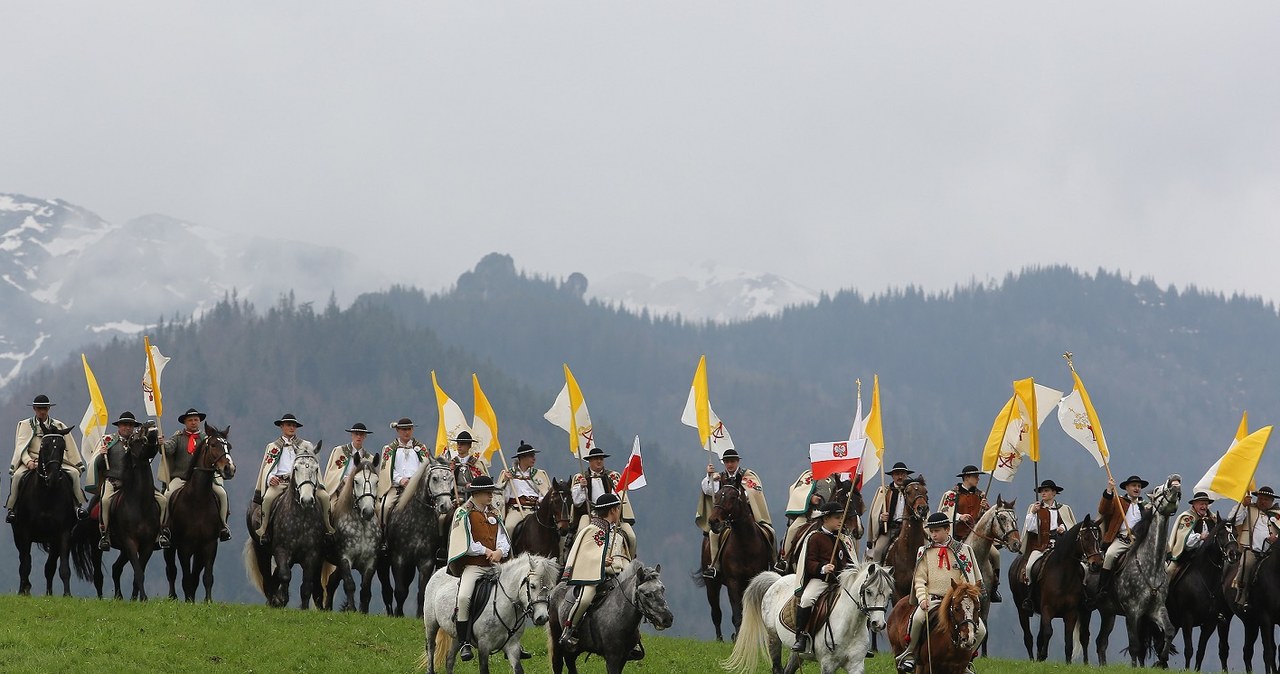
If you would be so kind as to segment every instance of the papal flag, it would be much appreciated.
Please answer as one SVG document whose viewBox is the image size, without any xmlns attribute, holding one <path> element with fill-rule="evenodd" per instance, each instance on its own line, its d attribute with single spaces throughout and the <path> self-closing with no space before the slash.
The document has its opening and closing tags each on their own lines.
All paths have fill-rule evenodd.
<svg viewBox="0 0 1280 674">
<path fill-rule="evenodd" d="M 171 358 L 163 356 L 157 346 L 151 344 L 148 337 L 144 337 L 144 344 L 146 352 L 144 375 L 142 379 L 142 386 L 145 410 L 147 415 L 159 418 L 163 412 L 160 386 L 162 371 Z"/>
<path fill-rule="evenodd" d="M 1234 441 L 1224 454 L 1206 473 L 1196 484 L 1195 491 L 1203 491 L 1213 498 L 1239 501 L 1252 490 L 1251 484 L 1272 429 L 1272 426 L 1266 426 L 1238 441 Z"/>
<path fill-rule="evenodd" d="M 1062 397 L 1063 392 L 1034 383 L 1032 378 L 1014 382 L 1014 394 L 996 416 L 983 452 L 982 469 L 991 474 L 994 479 L 1006 482 L 1012 481 L 1025 457 L 1039 461 L 1038 430 Z"/>
<path fill-rule="evenodd" d="M 109 414 L 96 379 L 87 361 L 86 355 L 82 354 L 82 359 L 90 400 L 87 408 L 79 424 L 82 432 L 82 440 L 80 447 L 82 452 L 87 452 L 91 455 L 95 451 L 104 436 L 109 419 Z M 94 473 L 94 466 L 90 465 L 88 469 L 90 473 L 85 484 L 97 484 L 97 477 Z"/>
<path fill-rule="evenodd" d="M 567 364 L 564 364 L 564 370 L 566 382 L 550 409 L 544 415 L 545 419 L 568 433 L 570 450 L 576 456 L 582 457 L 595 446 L 591 418 L 580 389 Z"/>
<path fill-rule="evenodd" d="M 885 450 L 880 393 L 878 382 L 878 375 L 873 375 L 873 388 L 871 409 L 862 425 L 863 435 L 871 443 L 866 447 L 865 454 L 859 467 L 861 473 L 865 476 L 874 475 L 881 469 Z"/>
<path fill-rule="evenodd" d="M 717 456 L 722 456 L 725 451 L 734 448 L 732 439 L 723 423 L 715 413 L 710 404 L 709 399 L 706 369 L 706 358 L 703 354 L 697 367 L 687 402 L 682 414 L 681 420 L 684 425 L 698 429 L 701 449 L 715 452 Z"/>
<path fill-rule="evenodd" d="M 436 456 L 440 456 L 452 447 L 451 439 L 456 437 L 460 431 L 470 431 L 460 406 L 448 397 L 438 384 L 436 372 L 432 369 L 431 377 L 436 399 L 439 419 L 435 450 Z"/>
<path fill-rule="evenodd" d="M 1109 453 L 1098 415 L 1078 374 L 1072 369 L 1074 388 L 1072 393 L 1063 398 L 1058 405 L 1058 418 L 1061 426 L 1066 434 L 1075 440 L 1090 453 L 1100 468 L 1109 461 Z"/>
<path fill-rule="evenodd" d="M 481 388 L 477 375 L 473 373 L 474 401 L 474 414 L 472 428 L 472 435 L 475 442 L 476 450 L 485 461 L 490 461 L 493 454 L 500 449 L 500 443 L 498 437 L 498 424 L 495 412 Z"/>
</svg>

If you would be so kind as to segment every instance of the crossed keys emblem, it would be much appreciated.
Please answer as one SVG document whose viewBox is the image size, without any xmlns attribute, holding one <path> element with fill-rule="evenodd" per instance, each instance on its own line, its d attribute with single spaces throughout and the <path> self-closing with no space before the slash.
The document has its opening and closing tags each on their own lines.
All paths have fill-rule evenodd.
<svg viewBox="0 0 1280 674">
<path fill-rule="evenodd" d="M 725 438 L 726 434 L 723 422 L 719 422 L 711 432 L 711 437 L 718 440 Z"/>
<path fill-rule="evenodd" d="M 585 442 L 585 449 L 589 450 L 594 447 L 593 427 L 587 427 L 580 430 L 579 435 Z"/>
</svg>

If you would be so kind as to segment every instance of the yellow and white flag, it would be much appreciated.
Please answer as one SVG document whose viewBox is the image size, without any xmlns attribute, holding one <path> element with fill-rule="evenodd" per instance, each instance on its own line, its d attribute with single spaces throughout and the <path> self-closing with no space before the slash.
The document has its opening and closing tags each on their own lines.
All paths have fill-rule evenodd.
<svg viewBox="0 0 1280 674">
<path fill-rule="evenodd" d="M 455 445 L 450 441 L 461 431 L 470 431 L 460 406 L 448 397 L 438 384 L 436 372 L 432 369 L 431 376 L 436 398 L 439 419 L 435 450 L 436 456 L 440 456 Z"/>
<path fill-rule="evenodd" d="M 109 414 L 96 379 L 87 361 L 86 357 L 82 352 L 82 359 L 90 400 L 86 411 L 79 424 L 82 434 L 82 440 L 80 446 L 82 452 L 94 452 L 104 436 L 109 419 Z M 85 484 L 97 484 L 97 478 L 92 464 L 88 469 L 90 473 Z"/>
<path fill-rule="evenodd" d="M 490 461 L 493 454 L 501 448 L 498 436 L 498 424 L 495 412 L 481 388 L 477 375 L 473 373 L 474 401 L 474 412 L 472 428 L 472 435 L 475 442 L 475 451 L 486 461 Z"/>
<path fill-rule="evenodd" d="M 873 387 L 871 408 L 862 425 L 863 436 L 869 440 L 870 444 L 863 457 L 859 470 L 864 476 L 874 475 L 881 470 L 885 451 L 880 393 L 878 382 L 878 375 L 873 375 Z"/>
<path fill-rule="evenodd" d="M 1239 440 L 1234 441 L 1225 453 L 1206 473 L 1195 485 L 1195 491 L 1205 491 L 1211 498 L 1241 501 L 1245 495 L 1253 490 L 1252 481 L 1272 430 L 1272 426 L 1267 426 Z"/>
<path fill-rule="evenodd" d="M 581 457 L 595 447 L 591 418 L 580 389 L 567 364 L 564 364 L 566 382 L 550 409 L 544 415 L 545 419 L 568 433 L 570 450 L 575 456 Z"/>
<path fill-rule="evenodd" d="M 144 337 L 144 344 L 146 352 L 144 375 L 142 379 L 142 387 L 145 411 L 148 416 L 159 418 L 163 412 L 160 386 L 162 371 L 171 358 L 163 356 L 157 346 L 151 344 L 148 337 Z"/>
<path fill-rule="evenodd" d="M 714 412 L 709 401 L 706 368 L 706 358 L 703 354 L 697 367 L 687 402 L 682 414 L 681 421 L 685 425 L 698 429 L 701 449 L 714 451 L 717 456 L 722 456 L 725 451 L 734 448 L 732 439 L 723 423 Z"/>
<path fill-rule="evenodd" d="M 1024 457 L 1039 461 L 1039 429 L 1062 397 L 1062 392 L 1035 383 L 1032 378 L 1014 382 L 1014 394 L 996 416 L 983 452 L 982 470 L 991 473 L 993 479 L 1008 482 L 1014 478 Z"/>
<path fill-rule="evenodd" d="M 1058 416 L 1060 424 L 1066 434 L 1075 440 L 1090 453 L 1100 468 L 1109 461 L 1109 453 L 1099 418 L 1080 377 L 1073 369 L 1074 390 L 1058 403 Z"/>
</svg>

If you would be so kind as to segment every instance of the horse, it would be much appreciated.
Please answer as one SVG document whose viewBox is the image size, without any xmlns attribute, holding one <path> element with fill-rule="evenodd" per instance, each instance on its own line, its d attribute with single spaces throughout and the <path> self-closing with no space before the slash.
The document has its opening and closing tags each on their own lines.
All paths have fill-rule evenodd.
<svg viewBox="0 0 1280 674">
<path fill-rule="evenodd" d="M 447 545 L 446 528 L 454 510 L 455 476 L 446 459 L 438 457 L 423 463 L 399 496 L 399 502 L 389 514 L 384 533 L 387 543 L 387 550 L 378 569 L 384 600 L 393 616 L 403 616 L 405 603 L 416 572 L 419 586 L 417 616 L 423 615 L 422 593 L 437 563 L 443 560 L 443 547 Z M 394 578 L 394 604 L 392 596 L 393 587 L 390 576 Z"/>
<path fill-rule="evenodd" d="M 651 568 L 634 559 L 621 573 L 599 587 L 592 605 L 582 618 L 576 634 L 580 642 L 574 651 L 568 652 L 559 642 L 564 626 L 563 620 L 571 609 L 573 600 L 572 591 L 566 582 L 560 582 L 551 594 L 548 636 L 550 657 L 554 674 L 560 674 L 564 666 L 570 674 L 577 674 L 576 659 L 580 653 L 594 653 L 603 657 L 607 674 L 620 674 L 634 648 L 639 642 L 639 627 L 642 621 L 648 621 L 661 631 L 673 625 L 674 617 L 667 603 L 664 586 L 660 579 L 661 564 Z"/>
<path fill-rule="evenodd" d="M 552 558 L 559 558 L 564 549 L 563 541 L 569 530 L 572 523 L 572 502 L 569 482 L 553 478 L 552 489 L 542 498 L 534 512 L 524 518 L 511 534 L 512 555 L 518 555 L 524 552 Z"/>
<path fill-rule="evenodd" d="M 883 558 L 879 561 L 884 565 L 893 569 L 895 578 L 895 597 L 911 597 L 915 565 L 918 549 L 926 543 L 926 536 L 923 524 L 929 514 L 929 500 L 926 483 L 922 476 L 903 486 L 904 517 L 896 535 L 886 549 Z"/>
<path fill-rule="evenodd" d="M 15 504 L 16 518 L 12 525 L 13 538 L 19 555 L 19 595 L 30 595 L 32 586 L 29 578 L 32 565 L 31 544 L 36 544 L 49 555 L 45 565 L 46 595 L 52 595 L 54 572 L 58 573 L 63 585 L 63 596 L 70 596 L 71 565 L 70 560 L 72 530 L 76 520 L 76 500 L 71 479 L 62 469 L 63 457 L 67 447 L 66 437 L 75 426 L 61 429 L 40 422 L 41 441 L 37 468 L 26 475 L 18 487 L 18 494 Z"/>
<path fill-rule="evenodd" d="M 123 477 L 110 502 L 102 504 L 102 508 L 111 508 L 108 533 L 112 546 L 121 552 L 112 567 L 115 599 L 122 599 L 121 578 L 125 564 L 131 565 L 134 573 L 131 599 L 144 601 L 148 599 L 145 589 L 145 569 L 156 546 L 156 539 L 160 526 L 160 509 L 155 499 L 155 485 L 150 462 L 159 449 L 157 442 L 148 439 L 146 433 L 136 433 L 127 439 L 123 463 Z M 73 554 L 77 575 L 85 580 L 92 580 L 99 598 L 103 597 L 102 551 L 97 548 L 98 521 L 87 519 L 77 524 L 73 545 Z"/>
<path fill-rule="evenodd" d="M 323 609 L 332 609 L 332 601 L 340 581 L 347 596 L 341 610 L 356 610 L 353 570 L 359 570 L 361 577 L 359 612 L 367 614 L 372 593 L 371 586 L 377 567 L 381 537 L 380 526 L 376 518 L 378 486 L 377 454 L 372 460 L 357 455 L 352 459 L 359 462 L 342 481 L 335 495 L 331 512 L 336 533 L 333 544 L 325 547 L 324 560 L 337 572 L 328 574 L 324 595 L 321 599 Z"/>
<path fill-rule="evenodd" d="M 785 669 L 781 664 L 782 649 L 794 639 L 795 633 L 778 618 L 782 608 L 793 599 L 797 582 L 794 575 L 781 576 L 774 572 L 762 573 L 752 580 L 744 595 L 745 613 L 741 631 L 730 656 L 720 664 L 723 668 L 741 674 L 756 673 L 761 653 L 768 654 L 774 674 L 792 674 L 798 669 L 801 659 L 816 660 L 823 674 L 832 674 L 841 667 L 852 674 L 860 674 L 863 670 L 871 632 L 883 630 L 886 625 L 885 613 L 891 598 L 894 584 L 892 569 L 872 561 L 859 566 L 849 566 L 837 576 L 835 601 L 824 628 L 815 635 L 813 652 L 801 654 L 793 653 Z"/>
<path fill-rule="evenodd" d="M 300 452 L 296 455 L 288 487 L 274 503 L 272 535 L 268 543 L 264 544 L 257 537 L 254 513 L 261 513 L 260 507 L 251 506 L 246 515 L 250 535 L 244 547 L 244 562 L 251 583 L 262 592 L 269 605 L 275 607 L 287 607 L 293 565 L 298 564 L 302 572 L 300 609 L 308 609 L 319 577 L 324 526 L 316 492 L 320 484 L 320 468 L 316 455 L 309 452 Z"/>
<path fill-rule="evenodd" d="M 1040 661 L 1047 660 L 1049 642 L 1053 634 L 1052 620 L 1059 618 L 1063 620 L 1065 657 L 1067 663 L 1071 664 L 1076 646 L 1079 645 L 1084 662 L 1088 664 L 1088 651 L 1083 645 L 1088 641 L 1088 616 L 1086 609 L 1084 563 L 1096 569 L 1102 565 L 1101 537 L 1101 525 L 1088 514 L 1083 520 L 1061 535 L 1042 556 L 1036 586 L 1038 593 L 1033 599 L 1036 610 L 1023 609 L 1024 601 L 1031 589 L 1022 579 L 1027 554 L 1021 555 L 1012 563 L 1008 575 L 1008 582 L 1018 614 L 1028 658 Z M 1033 654 L 1030 616 L 1038 610 L 1040 616 L 1040 627 Z"/>
<path fill-rule="evenodd" d="M 991 552 L 993 547 L 1006 547 L 1015 553 L 1021 552 L 1021 535 L 1018 528 L 1019 524 L 1014 510 L 1016 501 L 1005 502 L 999 495 L 995 507 L 985 510 L 972 527 L 964 542 L 973 550 L 976 563 L 983 579 L 993 579 L 997 570 L 994 566 Z M 989 595 L 983 594 L 981 606 L 981 617 L 984 622 L 988 621 L 991 603 Z M 987 639 L 983 639 L 982 648 L 983 657 L 987 656 Z"/>
<path fill-rule="evenodd" d="M 1228 639 L 1232 611 L 1223 593 L 1223 580 L 1226 571 L 1239 555 L 1237 542 L 1231 521 L 1219 517 L 1198 547 L 1184 552 L 1180 560 L 1181 571 L 1171 579 L 1166 605 L 1175 630 L 1182 632 L 1184 639 L 1185 668 L 1190 669 L 1192 657 L 1192 630 L 1197 627 L 1201 629 L 1195 656 L 1195 670 L 1201 670 L 1209 638 L 1217 631 L 1218 637 L 1218 648 L 1222 671 L 1227 671 Z"/>
<path fill-rule="evenodd" d="M 1175 631 L 1167 608 L 1168 581 L 1165 564 L 1169 532 L 1168 521 L 1175 513 L 1181 496 L 1181 478 L 1175 474 L 1168 477 L 1164 483 L 1150 493 L 1150 505 L 1144 505 L 1142 519 L 1132 530 L 1133 541 L 1120 568 L 1113 575 L 1111 598 L 1097 605 L 1101 618 L 1096 644 L 1098 663 L 1105 666 L 1108 641 L 1117 615 L 1124 615 L 1129 638 L 1128 651 L 1132 666 L 1145 665 L 1147 655 L 1154 649 L 1158 667 L 1166 668 Z M 1153 642 L 1157 630 L 1163 640 L 1157 649 Z"/>
<path fill-rule="evenodd" d="M 1249 583 L 1248 608 L 1243 610 L 1232 601 L 1228 604 L 1233 612 L 1240 617 L 1245 629 L 1244 646 L 1242 651 L 1246 672 L 1253 673 L 1252 660 L 1259 631 L 1263 638 L 1264 671 L 1270 674 L 1277 671 L 1274 629 L 1280 617 L 1280 554 L 1262 553 L 1257 560 L 1252 579 L 1240 579 Z M 1238 557 L 1227 569 L 1222 580 L 1222 596 L 1234 599 L 1236 591 L 1234 585 L 1239 564 L 1244 560 Z M 1221 654 L 1223 648 L 1221 640 L 1218 648 Z"/>
<path fill-rule="evenodd" d="M 521 638 L 530 621 L 539 627 L 548 623 L 550 596 L 561 570 L 557 561 L 543 556 L 524 553 L 496 566 L 493 573 L 496 580 L 490 599 L 472 612 L 471 635 L 478 656 L 479 672 L 489 672 L 489 655 L 502 651 L 516 674 L 523 672 L 520 656 Z M 459 579 L 448 574 L 447 568 L 442 567 L 435 572 L 427 583 L 423 600 L 428 609 L 424 611 L 425 651 L 419 662 L 431 674 L 442 665 L 451 674 L 454 670 L 459 644 L 453 617 L 457 599 Z"/>
<path fill-rule="evenodd" d="M 915 671 L 937 674 L 963 674 L 975 655 L 978 645 L 975 632 L 980 615 L 980 593 L 977 586 L 969 583 L 956 583 L 953 579 L 952 587 L 938 604 L 936 611 L 929 611 L 930 628 L 922 645 L 916 647 L 917 661 Z M 906 642 L 908 624 L 914 609 L 913 596 L 899 598 L 890 615 L 887 629 L 891 645 L 895 654 L 903 652 L 908 646 Z"/>
<path fill-rule="evenodd" d="M 735 637 L 742 621 L 742 596 L 752 578 L 771 568 L 774 562 L 774 548 L 768 536 L 757 522 L 742 486 L 740 472 L 739 478 L 723 483 L 712 499 L 713 507 L 707 521 L 712 532 L 720 536 L 719 557 L 719 572 L 712 578 L 705 578 L 699 573 L 693 574 L 695 584 L 702 584 L 705 588 L 717 641 L 723 641 L 721 626 L 720 590 L 723 586 L 727 591 Z M 702 545 L 703 569 L 712 564 L 709 537 L 704 537 Z"/>
<path fill-rule="evenodd" d="M 184 485 L 178 490 L 168 495 L 168 519 L 171 536 L 171 546 L 164 552 L 170 599 L 177 599 L 176 585 L 179 563 L 182 571 L 182 585 L 185 601 L 194 603 L 197 590 L 202 582 L 205 592 L 205 602 L 211 602 L 215 563 L 219 545 L 219 536 L 223 523 L 218 501 L 213 489 L 216 474 L 227 480 L 234 478 L 236 467 L 231 454 L 232 446 L 229 440 L 230 426 L 220 430 L 206 422 L 204 438 L 197 444 Z"/>
</svg>

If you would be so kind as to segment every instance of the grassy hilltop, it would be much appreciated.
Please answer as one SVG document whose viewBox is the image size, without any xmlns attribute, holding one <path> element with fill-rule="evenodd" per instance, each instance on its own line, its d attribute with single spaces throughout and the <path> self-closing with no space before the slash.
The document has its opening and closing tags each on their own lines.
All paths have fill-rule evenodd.
<svg viewBox="0 0 1280 674">
<path fill-rule="evenodd" d="M 411 619 L 270 609 L 265 607 L 226 604 L 190 605 L 163 600 L 142 604 L 91 599 L 29 598 L 0 595 L 0 661 L 5 672 L 57 672 L 80 671 L 135 672 L 164 671 L 289 672 L 406 672 L 414 670 L 423 647 L 421 622 Z M 647 634 L 647 659 L 627 666 L 627 672 L 722 672 L 717 663 L 729 654 L 731 645 Z M 1043 674 L 1084 670 L 1058 663 L 1035 664 L 1002 660 L 982 660 L 976 669 L 983 674 Z M 535 655 L 525 669 L 534 674 L 549 672 L 544 629 L 531 627 L 525 634 L 525 647 Z M 867 662 L 868 674 L 892 674 L 891 659 L 883 654 Z M 595 658 L 581 665 L 584 672 L 604 672 L 603 661 Z M 479 667 L 474 663 L 459 663 L 458 672 L 477 672 Z M 495 664 L 495 672 L 510 672 L 504 660 Z M 1117 671 L 1132 671 L 1126 667 L 1107 667 Z M 815 673 L 812 663 L 803 669 Z"/>
</svg>

